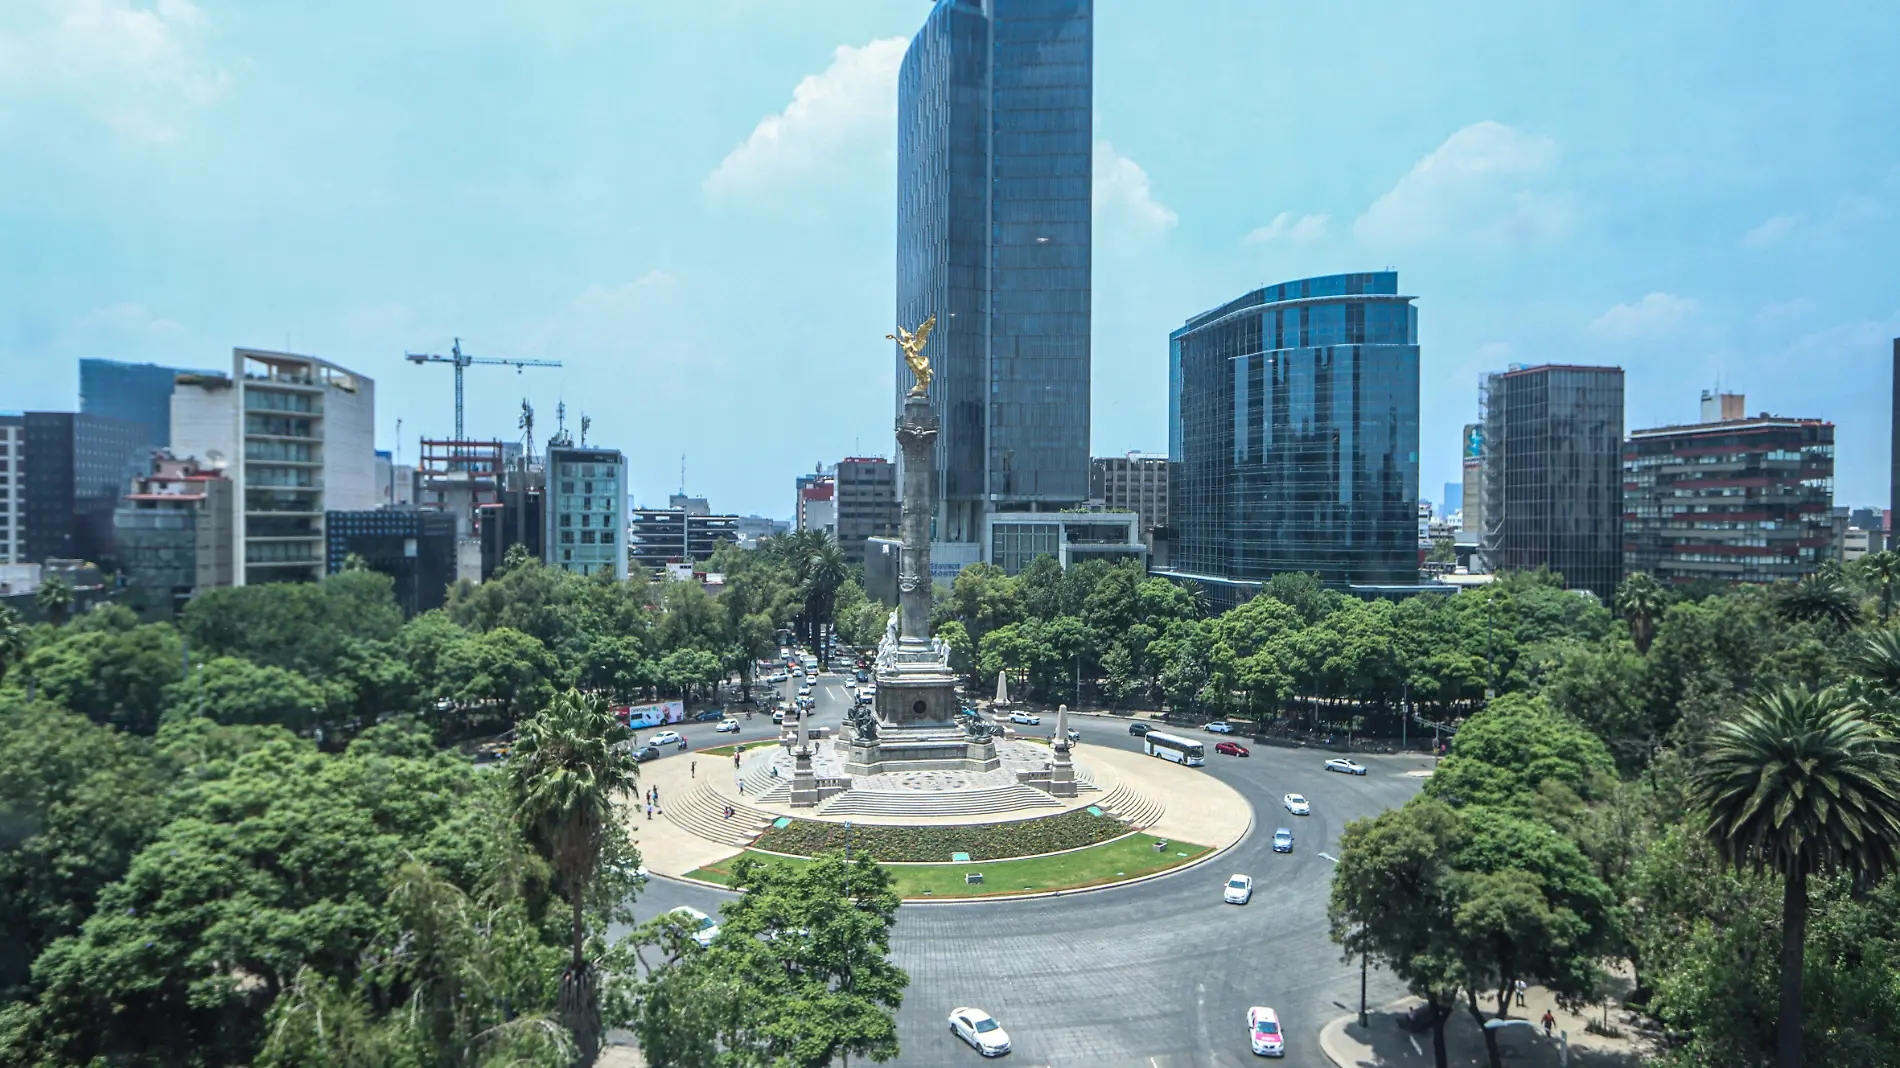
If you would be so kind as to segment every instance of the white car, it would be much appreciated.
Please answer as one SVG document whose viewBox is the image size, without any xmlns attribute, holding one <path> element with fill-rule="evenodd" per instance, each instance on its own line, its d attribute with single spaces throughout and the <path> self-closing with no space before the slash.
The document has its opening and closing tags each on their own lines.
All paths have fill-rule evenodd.
<svg viewBox="0 0 1900 1068">
<path fill-rule="evenodd" d="M 1280 1057 L 1284 1055 L 1284 1036 L 1276 1013 L 1271 1007 L 1256 1006 L 1249 1009 L 1247 1018 L 1251 1050 L 1256 1055 Z"/>
<path fill-rule="evenodd" d="M 1009 718 L 1010 722 L 1018 724 L 1039 725 L 1040 721 L 1039 716 L 1023 711 L 1018 710 L 1010 713 Z"/>
<path fill-rule="evenodd" d="M 968 1043 L 984 1057 L 1000 1056 L 1010 1051 L 1010 1041 L 1007 1033 L 995 1019 L 979 1008 L 961 1007 L 953 1010 L 948 1018 L 951 1031 Z"/>
<path fill-rule="evenodd" d="M 1325 769 L 1329 771 L 1357 775 L 1365 775 L 1367 771 L 1366 767 L 1353 760 L 1345 758 L 1333 758 L 1325 762 Z"/>
<path fill-rule="evenodd" d="M 1225 885 L 1223 897 L 1225 903 L 1243 905 L 1249 903 L 1253 887 L 1253 881 L 1251 877 L 1243 874 L 1234 874 Z"/>
<path fill-rule="evenodd" d="M 803 697 L 809 696 L 812 691 L 810 684 L 800 685 L 798 692 L 798 696 Z"/>
<path fill-rule="evenodd" d="M 1206 724 L 1204 728 L 1207 732 L 1221 734 L 1229 734 L 1233 733 L 1233 729 L 1231 725 L 1223 721 L 1216 721 Z"/>
<path fill-rule="evenodd" d="M 717 733 L 735 733 L 740 731 L 740 724 L 736 720 L 728 718 L 721 720 L 715 729 Z"/>
<path fill-rule="evenodd" d="M 719 924 L 705 913 L 688 906 L 681 906 L 671 911 L 670 915 L 678 918 L 690 928 L 693 940 L 702 947 L 709 947 L 719 934 L 720 929 Z"/>
<path fill-rule="evenodd" d="M 668 730 L 656 733 L 648 739 L 648 744 L 661 747 L 678 745 L 683 736 L 677 731 Z"/>
<path fill-rule="evenodd" d="M 1310 803 L 1302 795 L 1295 793 L 1289 793 L 1283 797 L 1283 805 L 1291 814 L 1300 815 L 1310 815 Z"/>
</svg>

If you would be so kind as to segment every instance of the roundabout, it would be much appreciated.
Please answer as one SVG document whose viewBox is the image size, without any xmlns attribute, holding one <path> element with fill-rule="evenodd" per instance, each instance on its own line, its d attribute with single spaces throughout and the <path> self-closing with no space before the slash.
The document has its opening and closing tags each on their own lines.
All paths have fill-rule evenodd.
<svg viewBox="0 0 1900 1068">
<path fill-rule="evenodd" d="M 1289 1065 L 1327 1065 L 1317 1039 L 1324 1022 L 1358 1007 L 1360 975 L 1356 962 L 1345 962 L 1329 937 L 1325 912 L 1338 836 L 1346 822 L 1402 803 L 1418 790 L 1430 760 L 1419 757 L 1364 757 L 1366 777 L 1325 773 L 1322 753 L 1255 746 L 1251 759 L 1209 755 L 1206 768 L 1184 769 L 1143 755 L 1121 719 L 1076 716 L 1070 722 L 1083 736 L 1076 758 L 1106 779 L 1104 768 L 1129 766 L 1180 779 L 1182 805 L 1232 791 L 1254 814 L 1255 824 L 1214 860 L 1118 887 L 1029 899 L 945 904 L 905 903 L 893 934 L 893 959 L 912 976 L 899 1017 L 903 1065 L 965 1065 L 979 1062 L 976 1054 L 943 1030 L 944 1012 L 973 1003 L 996 1015 L 1011 1032 L 1018 1065 L 1143 1065 L 1161 1068 L 1255 1063 L 1244 1038 L 1244 1014 L 1251 1004 L 1273 1005 L 1287 1026 Z M 713 914 L 732 894 L 716 886 L 661 876 L 650 881 L 635 906 L 642 919 L 685 904 Z M 671 804 L 671 781 L 695 784 L 722 768 L 730 784 L 732 759 L 685 752 L 642 766 L 642 785 L 661 783 L 662 801 Z M 839 677 L 827 676 L 817 687 L 817 723 L 840 723 L 850 698 Z M 1250 905 L 1223 905 L 1220 890 L 1231 872 L 1253 875 L 1256 886 Z M 659 814 L 649 824 L 642 812 L 635 829 L 645 852 L 681 829 Z M 700 854 L 693 867 L 720 863 L 742 847 L 692 837 Z M 1374 969 L 1368 993 L 1375 1006 L 1403 995 L 1402 985 Z M 1275 855 L 1270 839 L 1279 826 L 1296 832 L 1294 852 Z M 1311 801 L 1311 815 L 1293 817 L 1280 802 L 1291 791 Z M 760 716 L 757 729 L 741 735 L 748 745 L 775 739 L 771 724 Z M 1154 824 L 1190 816 L 1172 797 Z M 685 731 L 695 744 L 718 744 L 709 727 Z"/>
</svg>

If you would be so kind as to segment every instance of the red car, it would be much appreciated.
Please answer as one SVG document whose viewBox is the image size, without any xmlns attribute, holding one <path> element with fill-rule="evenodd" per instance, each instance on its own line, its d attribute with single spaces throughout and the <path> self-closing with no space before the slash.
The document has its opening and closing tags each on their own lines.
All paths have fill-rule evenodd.
<svg viewBox="0 0 1900 1068">
<path fill-rule="evenodd" d="M 1241 744 L 1231 741 L 1223 741 L 1215 744 L 1215 752 L 1240 757 L 1246 757 L 1250 756 L 1249 750 Z"/>
</svg>

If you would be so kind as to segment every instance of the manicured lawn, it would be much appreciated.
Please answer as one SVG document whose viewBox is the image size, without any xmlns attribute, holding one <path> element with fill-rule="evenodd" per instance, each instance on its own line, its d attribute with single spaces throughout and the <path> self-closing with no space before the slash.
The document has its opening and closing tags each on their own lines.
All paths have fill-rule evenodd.
<svg viewBox="0 0 1900 1068">
<path fill-rule="evenodd" d="M 1136 834 L 1116 841 L 1051 857 L 1004 861 L 977 861 L 966 863 L 886 865 L 897 881 L 897 889 L 904 898 L 958 898 L 1079 888 L 1141 876 L 1185 864 L 1210 852 L 1209 847 L 1171 840 L 1163 853 L 1154 851 L 1155 836 Z M 728 883 L 731 859 L 690 872 L 691 877 L 719 883 Z M 757 859 L 770 863 L 803 864 L 809 861 L 747 851 Z M 982 872 L 984 883 L 967 886 L 964 876 L 971 872 Z"/>
</svg>

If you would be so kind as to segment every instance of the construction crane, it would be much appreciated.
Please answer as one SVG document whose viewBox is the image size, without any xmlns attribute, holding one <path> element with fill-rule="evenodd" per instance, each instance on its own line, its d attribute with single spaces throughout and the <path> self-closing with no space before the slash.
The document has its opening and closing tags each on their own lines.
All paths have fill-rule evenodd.
<svg viewBox="0 0 1900 1068">
<path fill-rule="evenodd" d="M 474 365 L 492 365 L 515 366 L 518 372 L 527 367 L 548 368 L 563 367 L 559 361 L 473 357 L 463 353 L 459 347 L 459 337 L 454 339 L 451 355 L 415 353 L 404 353 L 407 359 L 420 365 L 432 362 L 449 363 L 453 365 L 455 376 L 455 440 L 464 441 L 464 397 L 463 374 L 465 368 Z"/>
</svg>

